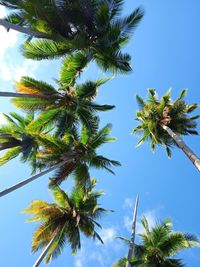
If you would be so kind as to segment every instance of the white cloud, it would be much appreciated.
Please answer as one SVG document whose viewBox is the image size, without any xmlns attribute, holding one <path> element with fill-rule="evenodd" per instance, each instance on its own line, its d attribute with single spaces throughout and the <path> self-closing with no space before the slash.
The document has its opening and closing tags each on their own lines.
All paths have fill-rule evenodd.
<svg viewBox="0 0 200 267">
<path fill-rule="evenodd" d="M 0 18 L 2 18 L 6 16 L 6 12 L 4 7 L 0 5 Z"/>
<path fill-rule="evenodd" d="M 130 198 L 126 198 L 124 201 L 123 208 L 126 208 L 133 209 L 134 205 L 134 199 Z"/>
<path fill-rule="evenodd" d="M 95 262 L 98 262 L 99 266 L 103 267 L 107 266 L 103 263 L 105 263 L 105 258 L 101 253 L 97 252 L 92 252 L 90 256 L 91 261 L 92 260 L 95 260 Z"/>
<path fill-rule="evenodd" d="M 18 32 L 16 31 L 10 30 L 8 33 L 7 31 L 4 27 L 0 26 L 0 78 L 5 81 L 15 80 L 19 80 L 21 76 L 27 75 L 34 76 L 34 72 L 35 72 L 39 64 L 38 62 L 25 59 L 20 65 L 21 66 L 16 66 L 13 62 L 15 62 L 12 58 L 12 62 L 13 63 L 8 63 L 6 59 L 6 53 L 8 53 L 8 49 L 11 48 L 15 47 L 16 44 L 18 39 Z M 0 18 L 5 17 L 6 13 L 4 7 L 0 6 Z"/>
<path fill-rule="evenodd" d="M 10 68 L 8 64 L 4 63 L 3 62 L 0 66 L 0 75 L 2 80 L 7 81 L 11 80 L 12 78 L 12 73 Z"/>
<path fill-rule="evenodd" d="M 7 123 L 7 121 L 4 116 L 3 113 L 0 113 L 0 125 Z"/>
<path fill-rule="evenodd" d="M 150 210 L 145 212 L 141 215 L 140 214 L 138 221 L 137 219 L 136 228 L 136 234 L 141 234 L 143 231 L 144 230 L 142 225 L 141 222 L 142 217 L 144 217 L 145 216 L 149 224 L 150 230 L 154 225 L 155 227 L 156 219 L 156 211 L 154 210 Z M 133 217 L 129 216 L 124 216 L 124 228 L 130 233 L 132 229 L 132 223 Z"/>
<path fill-rule="evenodd" d="M 8 49 L 15 46 L 15 45 L 17 41 L 17 35 L 18 33 L 16 31 L 10 30 L 8 34 L 7 30 L 4 27 L 0 26 L 0 64 L 1 62 L 2 61 L 7 50 Z M 4 17 L 6 15 L 4 7 L 0 6 L 0 18 Z"/>
<path fill-rule="evenodd" d="M 83 267 L 82 260 L 80 259 L 76 259 L 75 262 L 75 267 Z"/>
<path fill-rule="evenodd" d="M 34 77 L 35 71 L 37 70 L 39 63 L 35 61 L 30 61 L 32 60 L 25 59 L 21 64 L 19 67 L 13 64 L 9 64 L 4 62 L 0 65 L 0 78 L 5 81 L 13 81 L 11 80 L 19 81 L 22 76 L 26 76 L 27 75 L 33 77 Z"/>
<path fill-rule="evenodd" d="M 20 80 L 21 76 L 25 76 L 27 75 L 33 77 L 37 68 L 38 68 L 39 63 L 38 62 L 26 59 L 21 66 L 21 67 L 16 68 L 15 71 L 14 76 L 14 80 L 16 80 L 16 81 Z"/>
<path fill-rule="evenodd" d="M 114 227 L 113 229 L 112 227 L 110 228 L 105 228 L 100 231 L 99 234 L 104 242 L 104 246 L 105 245 L 114 241 L 114 239 L 117 233 Z"/>
<path fill-rule="evenodd" d="M 110 266 L 113 261 L 113 259 L 117 259 L 118 258 L 120 253 L 123 246 L 122 242 L 118 239 L 115 238 L 117 231 L 115 227 L 111 226 L 112 227 L 105 228 L 99 231 L 98 232 L 102 239 L 103 239 L 104 243 L 103 245 L 99 245 L 102 243 L 90 241 L 85 239 L 82 242 L 81 250 L 79 251 L 75 257 L 74 262 L 74 266 L 77 267 L 87 267 L 91 266 L 104 267 Z"/>
<path fill-rule="evenodd" d="M 132 218 L 128 216 L 124 216 L 124 226 L 128 232 L 130 232 L 132 227 Z"/>
</svg>

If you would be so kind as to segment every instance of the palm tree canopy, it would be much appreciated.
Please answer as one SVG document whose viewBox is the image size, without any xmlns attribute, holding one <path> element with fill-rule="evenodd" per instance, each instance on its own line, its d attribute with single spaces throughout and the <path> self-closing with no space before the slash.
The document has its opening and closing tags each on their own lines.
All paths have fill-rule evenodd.
<svg viewBox="0 0 200 267">
<path fill-rule="evenodd" d="M 39 145 L 34 134 L 30 131 L 26 129 L 30 124 L 34 118 L 34 113 L 29 113 L 24 117 L 14 112 L 10 112 L 10 116 L 3 114 L 7 121 L 8 122 L 0 126 L 0 150 L 9 149 L 4 155 L 0 157 L 0 166 L 4 164 L 21 154 L 21 161 L 24 162 L 28 161 L 31 165 L 34 173 L 38 167 L 39 169 L 40 165 L 36 159 L 36 155 L 39 150 Z M 40 126 L 40 130 L 39 134 L 44 133 L 44 128 Z"/>
<path fill-rule="evenodd" d="M 152 89 L 148 89 L 149 93 L 148 97 L 146 101 L 141 98 L 142 97 L 137 96 L 137 101 L 139 105 L 140 109 L 136 114 L 139 125 L 132 132 L 142 134 L 142 137 L 139 141 L 137 145 L 141 145 L 144 141 L 151 140 L 151 146 L 153 152 L 156 145 L 165 145 L 167 153 L 170 158 L 171 152 L 170 147 L 176 146 L 174 140 L 162 129 L 162 125 L 167 125 L 173 132 L 179 136 L 187 135 L 189 134 L 196 135 L 199 133 L 195 130 L 196 128 L 196 121 L 200 116 L 190 116 L 190 113 L 195 110 L 199 106 L 196 104 L 187 104 L 183 97 L 186 95 L 187 90 L 184 89 L 180 94 L 178 98 L 174 102 L 171 98 L 171 89 L 159 100 L 156 91 Z"/>
<path fill-rule="evenodd" d="M 100 224 L 96 220 L 100 218 L 108 210 L 102 209 L 98 203 L 99 198 L 103 192 L 98 192 L 93 189 L 96 183 L 93 179 L 91 189 L 86 189 L 83 187 L 74 187 L 70 196 L 65 192 L 61 190 L 58 186 L 54 186 L 51 190 L 54 198 L 55 203 L 50 204 L 44 201 L 36 200 L 31 203 L 28 208 L 23 211 L 24 212 L 32 215 L 30 222 L 37 222 L 41 224 L 34 232 L 32 244 L 32 251 L 35 252 L 42 248 L 46 247 L 56 233 L 56 238 L 49 251 L 46 257 L 46 262 L 48 263 L 59 255 L 67 242 L 70 245 L 73 253 L 76 253 L 77 250 L 81 248 L 80 232 L 82 233 L 87 237 L 97 238 L 100 242 L 104 243 L 95 229 L 96 226 L 101 228 Z"/>
<path fill-rule="evenodd" d="M 37 119 L 30 124 L 29 129 L 36 132 L 40 130 L 41 125 L 45 125 L 52 124 L 57 126 L 57 135 L 63 135 L 64 131 L 69 129 L 79 122 L 86 126 L 88 130 L 92 132 L 94 128 L 98 127 L 98 119 L 96 115 L 96 111 L 105 111 L 113 109 L 114 105 L 99 105 L 94 100 L 97 94 L 98 88 L 110 79 L 100 79 L 96 81 L 87 81 L 82 84 L 78 84 L 76 81 L 80 74 L 86 66 L 87 62 L 83 51 L 64 59 L 60 70 L 58 84 L 59 85 L 58 90 L 51 85 L 26 76 L 21 78 L 21 80 L 15 84 L 17 91 L 22 94 L 22 97 L 11 99 L 17 108 L 20 108 L 26 111 L 37 111 L 42 112 Z M 28 94 L 37 95 L 38 98 L 23 98 L 23 94 Z"/>
<path fill-rule="evenodd" d="M 111 160 L 103 156 L 98 154 L 97 151 L 102 145 L 115 140 L 116 139 L 110 136 L 111 125 L 109 124 L 92 134 L 88 134 L 88 132 L 84 126 L 79 134 L 75 127 L 71 132 L 66 132 L 62 139 L 59 138 L 55 135 L 48 136 L 46 135 L 41 135 L 38 137 L 38 141 L 44 149 L 37 155 L 39 160 L 46 166 L 53 166 L 63 161 L 64 163 L 66 160 L 66 164 L 63 164 L 58 170 L 54 176 L 51 184 L 59 184 L 72 173 L 77 185 L 81 185 L 90 186 L 91 184 L 89 170 L 90 167 L 93 167 L 97 169 L 104 169 L 112 173 L 114 173 L 111 168 L 114 166 L 118 166 L 121 164 L 117 161 Z"/>
<path fill-rule="evenodd" d="M 200 247 L 200 242 L 198 238 L 191 234 L 184 234 L 180 232 L 174 232 L 171 220 L 166 220 L 163 222 L 157 224 L 150 229 L 147 219 L 144 216 L 141 221 L 143 228 L 143 233 L 139 235 L 141 240 L 141 244 L 135 246 L 134 255 L 133 260 L 132 258 L 131 266 L 146 267 L 182 267 L 184 266 L 181 260 L 173 258 L 182 250 L 194 247 Z M 126 261 L 126 257 L 117 262 L 113 267 L 125 267 Z"/>
<path fill-rule="evenodd" d="M 39 60 L 59 57 L 78 50 L 84 50 L 90 56 L 90 60 L 95 60 L 99 66 L 105 70 L 126 72 L 131 70 L 130 61 L 130 54 L 122 53 L 121 49 L 130 38 L 131 34 L 143 17 L 144 13 L 143 8 L 137 8 L 129 16 L 122 17 L 121 13 L 124 2 L 123 0 L 89 0 L 68 1 L 56 0 L 52 1 L 48 0 L 36 1 L 30 1 L 26 0 L 22 1 L 7 1 L 1 0 L 0 3 L 13 11 L 7 18 L 12 23 L 27 27 L 47 35 L 46 39 L 38 39 L 26 42 L 22 50 L 23 55 L 28 58 Z M 55 22 L 55 17 L 57 18 Z"/>
</svg>

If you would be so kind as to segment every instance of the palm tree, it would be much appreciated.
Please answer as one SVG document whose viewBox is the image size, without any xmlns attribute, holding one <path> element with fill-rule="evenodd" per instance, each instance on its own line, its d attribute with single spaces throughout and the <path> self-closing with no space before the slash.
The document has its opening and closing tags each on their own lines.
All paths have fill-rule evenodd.
<svg viewBox="0 0 200 267">
<path fill-rule="evenodd" d="M 172 226 L 171 220 L 166 220 L 162 223 L 158 224 L 150 229 L 147 219 L 144 217 L 141 222 L 144 230 L 140 237 L 142 241 L 140 245 L 135 245 L 135 252 L 131 262 L 131 266 L 144 267 L 182 267 L 184 266 L 181 259 L 176 259 L 175 257 L 177 253 L 184 249 L 188 249 L 194 247 L 200 247 L 200 242 L 197 237 L 191 234 L 184 234 L 180 232 L 174 232 Z M 125 267 L 126 261 L 128 261 L 124 258 L 117 262 L 113 267 Z"/>
<path fill-rule="evenodd" d="M 26 76 L 21 78 L 21 80 L 15 84 L 16 89 L 21 95 L 21 97 L 14 98 L 12 101 L 17 108 L 20 108 L 26 111 L 38 111 L 41 113 L 37 119 L 30 124 L 29 129 L 36 132 L 40 130 L 41 125 L 53 124 L 57 126 L 57 134 L 62 135 L 65 131 L 70 129 L 75 123 L 76 125 L 79 121 L 91 131 L 98 126 L 98 120 L 96 116 L 96 111 L 106 111 L 115 108 L 111 105 L 100 105 L 94 102 L 94 98 L 96 97 L 99 87 L 110 79 L 100 79 L 94 82 L 88 81 L 82 84 L 77 84 L 77 78 L 86 66 L 87 61 L 83 52 L 80 52 L 74 55 L 71 55 L 64 59 L 63 63 L 60 70 L 59 79 L 57 82 L 59 86 L 58 90 L 46 83 Z M 24 98 L 23 94 L 32 95 L 31 98 Z M 38 98 L 33 98 L 34 95 Z"/>
<path fill-rule="evenodd" d="M 10 112 L 10 116 L 3 114 L 7 122 L 7 123 L 0 126 L 0 150 L 7 150 L 4 155 L 0 157 L 0 167 L 4 164 L 21 154 L 21 161 L 24 162 L 28 161 L 32 165 L 33 174 L 37 168 L 41 167 L 37 160 L 36 155 L 39 151 L 39 145 L 36 137 L 32 132 L 27 130 L 27 128 L 30 124 L 34 118 L 34 114 L 32 113 L 27 114 L 26 117 L 24 117 L 14 112 Z M 44 133 L 44 127 L 41 126 L 39 134 Z"/>
<path fill-rule="evenodd" d="M 137 119 L 140 123 L 133 131 L 133 133 L 142 133 L 143 135 L 137 145 L 141 145 L 146 140 L 151 140 L 151 147 L 153 152 L 156 145 L 165 145 L 168 156 L 171 157 L 171 152 L 170 148 L 173 146 L 179 147 L 186 155 L 200 172 L 200 160 L 186 145 L 179 136 L 188 135 L 197 135 L 195 119 L 196 121 L 200 116 L 190 116 L 190 113 L 195 110 L 199 106 L 195 104 L 188 105 L 184 99 L 187 91 L 183 90 L 175 102 L 170 97 L 171 89 L 159 100 L 155 90 L 149 88 L 149 95 L 146 103 L 141 97 L 137 96 L 137 100 L 141 109 L 137 113 Z"/>
<path fill-rule="evenodd" d="M 104 169 L 114 174 L 111 168 L 113 166 L 118 166 L 121 164 L 117 161 L 111 160 L 97 153 L 97 150 L 104 144 L 114 141 L 116 139 L 109 136 L 111 129 L 111 125 L 109 124 L 92 134 L 87 131 L 85 127 L 82 128 L 80 135 L 75 128 L 70 132 L 66 133 L 61 140 L 55 136 L 46 136 L 43 138 L 42 134 L 38 139 L 40 143 L 44 148 L 38 155 L 38 158 L 47 166 L 53 166 L 63 161 L 65 162 L 65 158 L 69 158 L 69 153 L 73 155 L 73 162 L 62 165 L 52 179 L 50 184 L 60 184 L 64 180 L 71 174 L 72 174 L 78 186 L 79 185 L 90 186 L 90 182 L 89 168 L 92 167 L 98 169 Z"/>
<path fill-rule="evenodd" d="M 29 58 L 39 60 L 56 58 L 80 50 L 84 50 L 91 60 L 95 60 L 99 66 L 105 70 L 126 72 L 131 70 L 130 61 L 130 54 L 122 53 L 121 49 L 130 38 L 131 34 L 143 17 L 144 13 L 143 8 L 138 8 L 132 12 L 128 17 L 120 17 L 124 0 L 112 0 L 104 1 L 100 0 L 96 1 L 92 0 L 66 1 L 53 1 L 47 0 L 31 2 L 27 0 L 23 1 L 7 1 L 1 0 L 0 3 L 13 11 L 6 20 L 0 20 L 0 25 L 11 28 L 11 24 L 25 29 L 21 31 L 26 33 L 30 29 L 30 37 L 37 37 L 36 40 L 26 42 L 22 51 L 23 55 Z M 8 26 L 3 25 L 7 21 L 11 22 Z M 37 32 L 34 35 L 33 31 Z"/>
<path fill-rule="evenodd" d="M 58 138 L 55 134 L 53 135 L 38 135 L 37 140 L 41 147 L 40 151 L 37 155 L 39 165 L 47 169 L 39 173 L 30 177 L 19 183 L 11 187 L 0 192 L 0 197 L 18 189 L 27 184 L 56 169 L 56 172 L 50 182 L 50 187 L 54 186 L 61 183 L 64 180 L 71 174 L 72 174 L 75 180 L 77 186 L 83 186 L 90 187 L 91 183 L 89 169 L 91 167 L 98 169 L 104 169 L 114 174 L 111 168 L 113 166 L 118 166 L 121 164 L 117 161 L 111 160 L 97 153 L 97 149 L 102 146 L 102 145 L 115 140 L 115 139 L 109 136 L 111 129 L 111 125 L 107 125 L 95 133 L 89 134 L 84 126 L 80 135 L 77 133 L 75 128 L 63 136 L 62 139 Z"/>
<path fill-rule="evenodd" d="M 103 243 L 101 238 L 95 229 L 96 226 L 101 228 L 100 224 L 95 220 L 102 216 L 108 210 L 102 209 L 98 203 L 98 199 L 102 194 L 102 192 L 98 192 L 93 189 L 96 183 L 93 179 L 91 189 L 86 189 L 83 187 L 75 187 L 70 196 L 65 192 L 61 190 L 58 186 L 53 187 L 52 191 L 55 203 L 48 203 L 40 200 L 36 200 L 31 203 L 28 208 L 23 211 L 24 212 L 32 215 L 30 222 L 39 222 L 40 226 L 35 231 L 33 235 L 32 250 L 34 252 L 46 247 L 45 251 L 33 266 L 36 267 L 41 263 L 46 255 L 46 263 L 49 263 L 53 259 L 60 255 L 64 248 L 65 244 L 69 244 L 73 253 L 76 253 L 77 250 L 81 248 L 81 242 L 80 235 L 81 233 L 88 237 L 96 238 Z"/>
</svg>

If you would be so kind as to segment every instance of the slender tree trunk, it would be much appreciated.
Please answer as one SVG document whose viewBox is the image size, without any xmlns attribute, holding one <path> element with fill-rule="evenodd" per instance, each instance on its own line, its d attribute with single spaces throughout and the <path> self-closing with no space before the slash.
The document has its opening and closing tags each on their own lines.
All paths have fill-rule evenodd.
<svg viewBox="0 0 200 267">
<path fill-rule="evenodd" d="M 66 160 L 65 162 L 62 162 L 52 167 L 51 167 L 44 171 L 39 173 L 39 174 L 34 175 L 18 183 L 13 186 L 2 191 L 0 191 L 0 197 L 1 197 L 8 194 L 8 193 L 12 193 L 11 192 L 16 190 L 33 181 L 50 172 L 60 167 L 65 164 L 66 164 Z M 75 159 L 72 159 L 68 160 L 70 162 Z"/>
<path fill-rule="evenodd" d="M 173 139 L 177 145 L 186 155 L 188 157 L 198 170 L 199 172 L 200 170 L 200 160 L 190 148 L 185 144 L 183 140 L 172 131 L 169 127 L 165 125 L 161 125 L 161 126 Z"/>
<path fill-rule="evenodd" d="M 45 33 L 41 33 L 33 30 L 32 29 L 17 25 L 10 22 L 4 19 L 0 19 L 0 26 L 2 26 L 6 28 L 7 30 L 11 29 L 19 32 L 22 33 L 26 34 L 32 37 L 39 38 L 47 38 L 47 35 Z"/>
<path fill-rule="evenodd" d="M 0 97 L 15 97 L 30 98 L 39 98 L 46 99 L 50 97 L 50 96 L 39 95 L 33 94 L 24 94 L 20 93 L 6 92 L 0 92 Z"/>
<path fill-rule="evenodd" d="M 134 251 L 135 245 L 135 239 L 136 223 L 137 214 L 138 204 L 138 195 L 137 195 L 135 204 L 133 218 L 132 231 L 130 244 L 127 258 L 126 267 L 131 267 L 131 262 Z"/>
<path fill-rule="evenodd" d="M 57 230 L 55 230 L 55 231 L 52 238 L 46 247 L 37 260 L 33 266 L 34 267 L 38 267 L 45 257 L 50 249 L 55 240 L 56 240 L 57 236 Z"/>
</svg>

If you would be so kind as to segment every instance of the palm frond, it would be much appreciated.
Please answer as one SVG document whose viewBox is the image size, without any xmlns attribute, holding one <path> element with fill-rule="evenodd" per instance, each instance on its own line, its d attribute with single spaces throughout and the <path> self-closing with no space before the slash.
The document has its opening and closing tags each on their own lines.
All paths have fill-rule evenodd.
<svg viewBox="0 0 200 267">
<path fill-rule="evenodd" d="M 63 85 L 63 89 L 70 86 L 73 86 L 75 82 L 75 80 L 80 74 L 87 65 L 90 60 L 90 59 L 87 54 L 86 54 L 83 52 L 78 52 L 78 53 L 67 56 L 63 61 L 60 71 L 60 75 L 59 80 L 62 85 Z"/>
<path fill-rule="evenodd" d="M 68 53 L 73 51 L 73 50 L 70 44 L 65 43 L 61 42 L 56 42 L 51 40 L 47 40 L 46 39 L 42 40 L 35 40 L 30 42 L 26 42 L 21 49 L 22 54 L 27 58 L 37 60 L 50 59 L 54 59 L 65 55 Z"/>
</svg>

